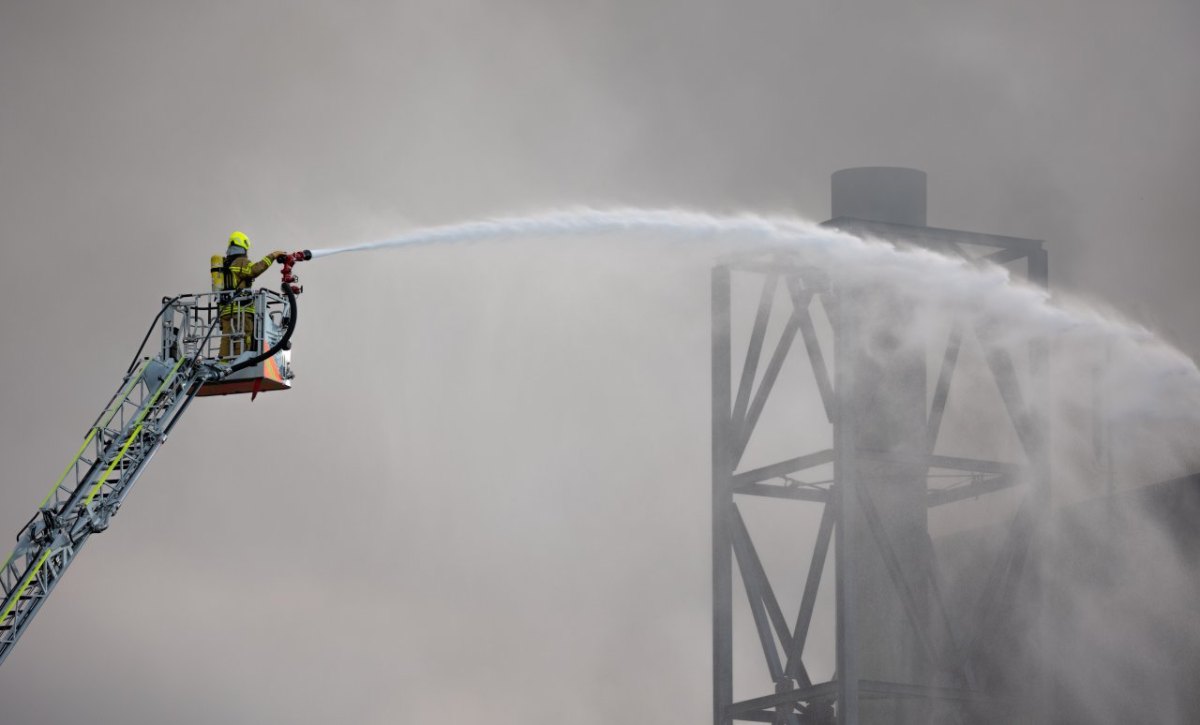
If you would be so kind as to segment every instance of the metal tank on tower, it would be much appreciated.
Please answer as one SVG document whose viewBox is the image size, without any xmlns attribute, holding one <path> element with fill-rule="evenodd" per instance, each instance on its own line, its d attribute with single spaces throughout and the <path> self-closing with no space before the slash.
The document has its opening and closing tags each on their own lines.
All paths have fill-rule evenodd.
<svg viewBox="0 0 1200 725">
<path fill-rule="evenodd" d="M 982 667 L 1008 621 L 1004 602 L 1030 586 L 1026 568 L 1034 551 L 1049 484 L 1043 418 L 1032 401 L 1047 360 L 1043 343 L 1010 350 L 995 331 L 967 319 L 955 320 L 936 349 L 904 339 L 900 331 L 913 325 L 912 289 L 865 284 L 836 269 L 815 269 L 795 250 L 771 249 L 727 257 L 712 271 L 712 461 L 714 722 L 837 723 L 844 725 L 912 724 L 939 721 L 1029 722 L 1032 672 L 1017 680 Z M 926 174 L 908 168 L 868 167 L 840 170 L 832 176 L 832 218 L 824 224 L 850 234 L 957 255 L 973 262 L 1012 265 L 1037 285 L 1047 284 L 1047 255 L 1040 241 L 930 227 L 926 224 Z M 999 545 L 972 565 L 983 572 L 979 593 L 968 607 L 948 599 L 929 531 L 929 512 L 1006 490 L 1017 491 L 1018 503 Z M 963 342 L 974 337 L 1021 451 L 1012 461 L 942 455 L 938 443 Z M 746 452 L 765 425 L 763 411 L 778 393 L 781 372 L 797 365 L 819 393 L 821 424 L 828 427 L 830 445 L 813 450 L 797 449 L 785 460 L 751 461 Z M 806 569 L 788 577 L 769 577 L 744 508 L 752 497 L 782 507 L 819 506 L 819 523 L 807 527 L 811 549 Z M 811 675 L 816 626 L 829 626 L 814 619 L 820 591 L 832 578 L 835 591 L 832 633 L 835 664 L 832 678 Z M 734 659 L 745 641 L 756 642 L 768 678 L 751 691 L 735 693 Z M 797 610 L 785 612 L 778 591 L 799 590 Z M 745 594 L 748 616 L 738 617 L 733 598 Z M 750 313 L 735 303 L 750 294 L 759 300 Z M 772 316 L 786 320 L 769 345 Z"/>
</svg>

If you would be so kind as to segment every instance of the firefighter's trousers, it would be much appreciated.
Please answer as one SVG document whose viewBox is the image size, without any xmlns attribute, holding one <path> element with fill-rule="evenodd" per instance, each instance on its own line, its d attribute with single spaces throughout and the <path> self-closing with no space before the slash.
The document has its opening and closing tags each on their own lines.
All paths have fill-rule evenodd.
<svg viewBox="0 0 1200 725">
<path fill-rule="evenodd" d="M 240 312 L 221 316 L 220 321 L 221 330 L 220 349 L 221 358 L 235 357 L 253 348 L 254 312 Z"/>
</svg>

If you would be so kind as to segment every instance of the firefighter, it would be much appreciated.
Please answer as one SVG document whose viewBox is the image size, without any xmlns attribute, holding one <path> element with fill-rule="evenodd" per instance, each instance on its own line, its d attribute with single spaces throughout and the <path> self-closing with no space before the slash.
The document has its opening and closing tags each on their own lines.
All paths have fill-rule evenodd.
<svg viewBox="0 0 1200 725">
<path fill-rule="evenodd" d="M 223 259 L 214 255 L 211 272 L 213 276 L 214 290 L 220 290 L 219 309 L 221 331 L 220 356 L 226 358 L 239 355 L 253 346 L 255 308 L 252 297 L 248 294 L 255 278 L 262 274 L 284 251 L 273 251 L 258 262 L 251 263 L 248 256 L 250 244 L 247 235 L 240 231 L 231 233 L 227 250 Z"/>
</svg>

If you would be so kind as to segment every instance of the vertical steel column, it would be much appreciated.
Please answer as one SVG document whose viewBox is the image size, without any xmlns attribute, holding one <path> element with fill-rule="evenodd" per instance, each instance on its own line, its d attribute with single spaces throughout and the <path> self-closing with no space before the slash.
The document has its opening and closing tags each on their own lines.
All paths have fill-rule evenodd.
<svg viewBox="0 0 1200 725">
<path fill-rule="evenodd" d="M 733 700 L 732 651 L 732 535 L 730 530 L 733 501 L 732 486 L 733 464 L 733 435 L 731 415 L 732 397 L 731 384 L 731 276 L 729 266 L 717 266 L 712 271 L 711 296 L 712 312 L 712 499 L 713 625 L 713 699 L 714 725 L 730 725 L 727 711 Z"/>
<path fill-rule="evenodd" d="M 836 650 L 838 725 L 859 725 L 859 645 L 857 627 L 857 582 L 855 542 L 858 529 L 858 511 L 856 486 L 854 416 L 851 412 L 853 380 L 853 366 L 850 359 L 857 338 L 852 307 L 843 288 L 836 287 L 831 291 L 836 317 L 834 325 L 835 372 L 834 443 L 835 452 L 833 497 L 829 505 L 836 506 L 835 543 Z"/>
<path fill-rule="evenodd" d="M 903 460 L 919 461 L 926 450 L 926 357 L 924 348 L 912 350 L 900 337 L 911 322 L 911 302 L 905 289 L 851 282 L 849 270 L 833 268 L 830 272 L 836 301 L 836 364 L 835 477 L 840 505 L 837 558 L 839 565 L 839 644 L 843 647 L 838 676 L 846 722 L 867 725 L 916 725 L 920 720 L 910 703 L 859 697 L 864 681 L 929 685 L 928 656 L 923 654 L 919 635 L 928 616 L 927 577 L 927 468 Z M 831 180 L 832 216 L 917 228 L 926 226 L 926 174 L 920 170 L 889 167 L 866 167 L 836 171 Z"/>
<path fill-rule="evenodd" d="M 1033 512 L 1032 535 L 1038 555 L 1037 562 L 1052 561 L 1055 554 L 1052 529 L 1047 523 L 1052 509 L 1050 434 L 1048 429 L 1050 397 L 1049 380 L 1049 340 L 1035 339 L 1030 346 L 1030 380 L 1029 413 L 1035 424 L 1034 448 L 1030 456 L 1033 472 L 1032 490 L 1030 494 L 1034 502 Z M 1051 611 L 1052 603 L 1048 595 L 1043 566 L 1035 565 L 1032 578 L 1036 611 L 1034 625 L 1038 631 L 1034 646 L 1034 660 L 1041 664 L 1042 671 L 1034 673 L 1036 685 L 1032 694 L 1036 704 L 1036 723 L 1056 723 L 1054 684 L 1046 675 L 1049 660 L 1056 655 L 1047 650 L 1045 643 L 1050 641 Z M 1027 273 L 1030 282 L 1044 289 L 1048 287 L 1048 253 L 1044 249 L 1029 253 Z"/>
<path fill-rule="evenodd" d="M 1030 344 L 1030 379 L 1031 393 L 1028 404 L 1029 414 L 1034 422 L 1034 439 L 1035 451 L 1031 451 L 1031 461 L 1035 472 L 1034 489 L 1039 513 L 1047 513 L 1052 502 L 1050 483 L 1050 444 L 1048 427 L 1050 392 L 1048 388 L 1049 340 L 1037 339 Z M 1038 250 L 1030 253 L 1028 260 L 1028 277 L 1033 284 L 1043 288 L 1048 288 L 1048 253 L 1044 250 Z"/>
</svg>

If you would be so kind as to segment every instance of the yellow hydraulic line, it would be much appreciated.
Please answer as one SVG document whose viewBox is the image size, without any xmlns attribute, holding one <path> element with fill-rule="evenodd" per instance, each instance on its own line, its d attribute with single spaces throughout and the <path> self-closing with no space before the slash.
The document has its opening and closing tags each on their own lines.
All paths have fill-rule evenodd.
<svg viewBox="0 0 1200 725">
<path fill-rule="evenodd" d="M 137 424 L 118 454 L 103 476 L 95 484 L 84 503 L 85 506 L 89 505 L 104 482 L 123 458 L 128 449 L 143 427 L 144 419 L 165 388 L 171 384 L 183 360 L 182 356 L 165 378 L 143 409 L 137 420 Z M 4 622 L 12 612 L 50 555 L 50 549 L 47 549 L 27 574 L 10 602 L 0 614 L 0 623 Z M 76 461 L 98 430 L 106 426 L 116 414 L 113 408 L 109 417 L 104 423 L 93 428 L 85 442 L 83 448 L 76 457 Z M 75 462 L 73 461 L 55 486 L 57 488 Z M 131 389 L 126 388 L 125 395 L 119 396 L 117 408 Z M 139 379 L 141 370 L 138 376 L 133 377 L 133 381 Z M 12 555 L 5 567 L 11 562 Z"/>
<path fill-rule="evenodd" d="M 129 383 L 118 398 L 116 405 L 109 409 L 109 417 L 96 427 L 101 429 L 106 427 L 115 416 L 121 405 L 131 392 L 134 385 L 139 382 L 144 371 L 151 361 L 150 359 L 145 359 L 139 368 L 137 373 L 131 378 Z"/>
<path fill-rule="evenodd" d="M 134 385 L 140 380 L 145 368 L 150 360 L 145 360 L 137 373 L 130 380 L 120 395 L 116 398 L 113 406 L 104 412 L 108 417 L 91 429 L 78 452 L 65 469 L 59 479 L 39 505 L 39 508 L 44 508 L 50 501 L 54 494 L 83 454 L 98 432 L 109 424 L 131 392 Z"/>
<path fill-rule="evenodd" d="M 149 401 L 144 405 L 141 413 L 136 420 L 136 426 L 109 467 L 94 485 L 83 503 L 85 507 L 90 504 L 105 481 L 122 459 L 134 440 L 142 430 L 144 419 L 165 388 L 172 383 L 176 373 L 184 360 L 182 356 L 164 379 Z"/>
<path fill-rule="evenodd" d="M 102 485 L 111 473 L 120 462 L 136 437 L 140 432 L 143 424 L 139 423 L 132 432 L 110 466 L 105 472 L 103 476 L 99 478 L 90 491 L 88 496 L 83 503 L 85 507 L 90 504 L 93 499 Z"/>
<path fill-rule="evenodd" d="M 136 385 L 142 378 L 142 374 L 150 363 L 150 360 L 145 360 L 139 368 L 137 374 L 133 376 L 122 391 L 116 398 L 112 407 L 108 408 L 106 412 L 108 418 L 104 418 L 104 414 L 101 415 L 102 420 L 100 424 L 93 426 L 87 437 L 84 438 L 83 447 L 79 447 L 79 453 L 77 453 L 60 476 L 58 481 L 42 501 L 40 508 L 44 508 L 62 484 L 62 481 L 66 480 L 67 475 L 78 461 L 91 442 L 96 436 L 96 432 L 101 430 L 108 426 L 112 422 L 122 405 L 125 405 L 125 401 L 133 389 L 133 385 Z M 185 360 L 180 359 L 160 385 L 154 395 L 146 405 L 138 418 L 138 424 L 136 428 L 128 439 L 113 463 L 104 474 L 99 483 L 92 487 L 91 494 L 85 504 L 91 503 L 91 499 L 95 498 L 97 489 L 120 462 L 133 441 L 142 430 L 142 420 L 146 414 L 150 412 L 150 408 L 158 399 L 158 395 L 162 394 L 162 390 L 171 382 L 179 368 L 180 364 Z M 30 571 L 30 575 L 25 577 L 25 581 L 20 589 L 23 593 L 27 587 L 28 589 L 31 577 L 37 574 L 37 570 L 41 568 L 46 559 L 49 554 L 48 550 Z M 17 556 L 17 552 L 13 551 L 0 571 L 8 568 L 8 564 L 12 564 L 12 559 Z M 0 622 L 4 622 L 5 617 L 7 617 L 13 607 L 9 607 L 5 610 L 4 615 L 0 615 Z"/>
<path fill-rule="evenodd" d="M 0 623 L 4 622 L 12 612 L 30 585 L 33 579 L 51 554 L 48 548 L 42 555 L 31 570 L 26 575 L 21 585 L 9 603 L 0 614 Z"/>
<path fill-rule="evenodd" d="M 39 508 L 44 508 L 71 470 L 76 464 L 99 430 L 105 428 L 112 420 L 131 392 L 134 385 L 141 380 L 141 377 L 150 360 L 145 360 L 138 371 L 130 380 L 119 395 L 115 399 L 114 404 L 102 414 L 102 421 L 91 429 L 83 444 L 63 473 L 39 506 Z M 116 461 L 107 471 L 101 481 L 105 480 L 124 454 L 135 436 L 139 433 L 142 426 L 139 424 L 122 449 Z M 156 393 L 139 418 L 139 422 L 148 411 L 150 406 L 157 398 L 163 388 L 179 367 L 178 362 Z M 15 549 L 0 570 L 6 569 L 12 561 L 16 554 Z M 95 494 L 95 487 L 91 495 L 87 498 L 89 504 Z M 34 569 L 34 574 L 41 565 L 40 561 Z M 0 623 L 4 617 L 0 616 Z M 22 587 L 27 586 L 28 582 Z"/>
<path fill-rule="evenodd" d="M 95 437 L 98 431 L 106 427 L 112 420 L 131 392 L 134 385 L 140 381 L 142 374 L 150 361 L 148 359 L 143 361 L 136 374 L 132 376 L 120 394 L 114 399 L 114 403 L 101 416 L 102 420 L 90 430 L 78 452 L 64 470 L 60 477 L 40 504 L 38 508 L 45 508 L 72 469 Z M 15 550 L 8 558 L 0 571 L 8 568 L 16 554 Z"/>
</svg>

